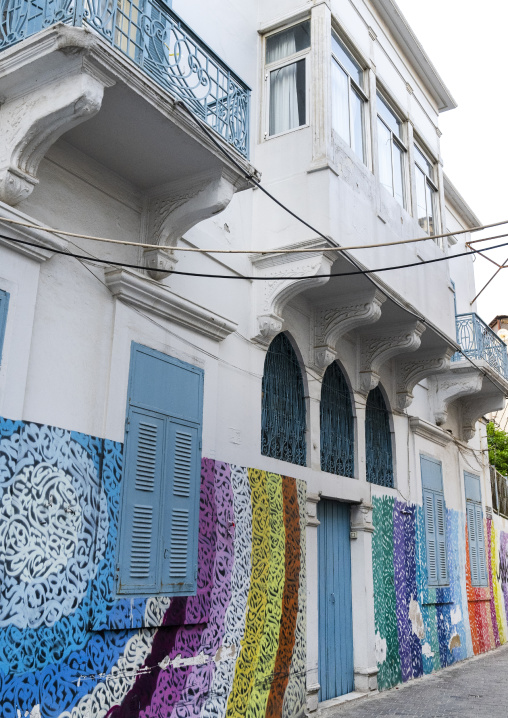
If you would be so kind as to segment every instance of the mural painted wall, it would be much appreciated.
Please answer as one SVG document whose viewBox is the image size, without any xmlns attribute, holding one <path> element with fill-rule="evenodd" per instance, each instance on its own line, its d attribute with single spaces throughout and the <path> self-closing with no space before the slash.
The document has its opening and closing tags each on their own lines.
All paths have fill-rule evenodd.
<svg viewBox="0 0 508 718">
<path fill-rule="evenodd" d="M 423 508 L 386 496 L 373 498 L 373 564 L 375 607 L 376 649 L 378 664 L 378 684 L 380 689 L 387 689 L 400 682 L 416 678 L 476 654 L 495 648 L 507 641 L 508 607 L 508 533 L 496 529 L 492 520 L 485 521 L 485 536 L 489 574 L 489 588 L 471 588 L 470 565 L 465 514 L 447 508 L 447 539 L 449 587 L 431 588 L 427 587 L 427 568 Z"/>
<path fill-rule="evenodd" d="M 122 444 L 52 427 L 0 419 L 0 652 L 0 704 L 3 718 L 104 718 L 155 718 L 159 716 L 217 718 L 295 716 L 305 704 L 305 616 L 306 584 L 305 561 L 305 483 L 291 478 L 203 458 L 201 478 L 197 596 L 175 598 L 155 597 L 114 600 L 113 583 L 122 472 Z"/>
</svg>

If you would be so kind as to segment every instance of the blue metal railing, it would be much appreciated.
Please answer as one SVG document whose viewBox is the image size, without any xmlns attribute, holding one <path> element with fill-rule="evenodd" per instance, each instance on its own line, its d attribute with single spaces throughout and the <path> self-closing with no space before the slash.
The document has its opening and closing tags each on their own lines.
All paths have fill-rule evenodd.
<svg viewBox="0 0 508 718">
<path fill-rule="evenodd" d="M 107 40 L 110 44 L 129 58 L 168 92 L 185 102 L 195 115 L 218 133 L 228 143 L 244 156 L 248 157 L 249 137 L 249 110 L 250 90 L 190 28 L 161 0 L 0 0 L 0 51 L 56 23 L 63 23 L 75 26 L 87 25 Z"/>
<path fill-rule="evenodd" d="M 457 341 L 466 355 L 474 359 L 482 359 L 486 361 L 499 373 L 508 380 L 508 361 L 507 346 L 489 326 L 475 313 L 461 314 L 456 316 L 456 323 Z M 453 362 L 464 358 L 458 351 L 452 358 Z"/>
</svg>

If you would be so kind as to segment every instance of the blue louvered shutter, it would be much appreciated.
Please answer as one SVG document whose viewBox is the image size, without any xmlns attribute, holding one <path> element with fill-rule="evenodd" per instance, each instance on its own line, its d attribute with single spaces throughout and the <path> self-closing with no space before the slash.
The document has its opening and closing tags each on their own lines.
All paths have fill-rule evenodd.
<svg viewBox="0 0 508 718">
<path fill-rule="evenodd" d="M 435 520 L 436 538 L 436 556 L 438 585 L 446 585 L 448 582 L 447 557 L 446 548 L 446 509 L 443 495 L 438 493 L 434 493 Z"/>
<path fill-rule="evenodd" d="M 479 581 L 480 585 L 484 586 L 488 585 L 487 567 L 486 556 L 484 531 L 482 507 L 481 504 L 476 504 L 475 507 L 476 528 L 478 548 L 478 567 Z"/>
<path fill-rule="evenodd" d="M 429 586 L 443 586 L 448 585 L 446 526 L 446 507 L 443 490 L 442 467 L 441 462 L 431 457 L 420 455 L 424 515 L 426 539 L 428 582 Z"/>
<path fill-rule="evenodd" d="M 159 532 L 162 495 L 164 452 L 166 422 L 164 418 L 146 410 L 133 407 L 129 412 L 125 463 L 123 507 L 119 570 L 117 590 L 121 593 L 145 592 L 150 593 L 158 591 Z"/>
<path fill-rule="evenodd" d="M 438 585 L 438 561 L 437 557 L 438 553 L 436 524 L 434 506 L 434 494 L 432 491 L 424 490 L 423 495 L 425 522 L 427 557 L 428 580 L 430 585 Z"/>
<path fill-rule="evenodd" d="M 468 534 L 469 549 L 471 573 L 471 582 L 472 586 L 488 586 L 488 579 L 485 543 L 481 497 L 481 484 L 479 476 L 465 472 L 464 477 Z"/>
<path fill-rule="evenodd" d="M 198 518 L 197 513 L 198 506 L 197 495 L 199 488 L 200 462 L 199 451 L 199 432 L 197 427 L 172 420 L 169 424 L 169 453 L 167 465 L 172 480 L 167 481 L 165 503 L 171 510 L 165 515 L 163 544 L 162 591 L 186 595 L 193 590 L 197 568 L 197 543 L 195 537 Z"/>
<path fill-rule="evenodd" d="M 467 516 L 468 534 L 470 558 L 471 578 L 471 584 L 474 586 L 479 586 L 478 550 L 478 540 L 476 526 L 476 518 L 475 503 L 467 501 Z"/>
<path fill-rule="evenodd" d="M 10 294 L 3 290 L 0 290 L 0 366 L 2 361 L 2 355 L 3 345 L 7 320 L 7 314 Z"/>
</svg>

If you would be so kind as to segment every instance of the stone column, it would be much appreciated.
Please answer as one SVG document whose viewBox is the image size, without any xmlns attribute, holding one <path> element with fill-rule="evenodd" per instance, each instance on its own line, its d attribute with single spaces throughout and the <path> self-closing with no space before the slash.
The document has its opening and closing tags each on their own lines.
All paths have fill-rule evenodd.
<svg viewBox="0 0 508 718">
<path fill-rule="evenodd" d="M 378 671 L 375 653 L 374 594 L 372 564 L 372 534 L 374 530 L 372 522 L 372 505 L 365 503 L 351 506 L 351 558 L 352 580 L 353 630 L 354 656 L 354 670 L 355 690 L 361 692 L 373 691 L 377 689 L 377 675 Z"/>
<path fill-rule="evenodd" d="M 321 495 L 309 493 L 307 497 L 307 529 L 306 533 L 307 549 L 307 709 L 310 713 L 318 709 L 318 694 L 320 687 L 318 679 L 318 561 L 318 527 L 320 523 L 317 517 L 317 506 Z"/>
</svg>

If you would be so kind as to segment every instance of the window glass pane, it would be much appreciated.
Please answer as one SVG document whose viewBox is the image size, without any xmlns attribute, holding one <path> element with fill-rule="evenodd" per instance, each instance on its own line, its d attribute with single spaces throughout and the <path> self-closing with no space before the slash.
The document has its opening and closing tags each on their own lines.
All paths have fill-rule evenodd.
<svg viewBox="0 0 508 718">
<path fill-rule="evenodd" d="M 391 143 L 391 133 L 382 121 L 378 118 L 378 144 L 379 166 L 379 178 L 382 185 L 393 195 L 392 168 Z"/>
<path fill-rule="evenodd" d="M 436 193 L 426 182 L 427 198 L 428 227 L 429 234 L 435 234 L 435 220 L 434 216 L 435 212 L 434 207 L 435 197 Z"/>
<path fill-rule="evenodd" d="M 398 137 L 402 139 L 402 124 L 395 113 L 391 109 L 380 94 L 378 93 L 377 97 L 378 103 L 378 113 L 383 119 L 388 126 Z"/>
<path fill-rule="evenodd" d="M 415 154 L 415 160 L 423 171 L 427 174 L 427 176 L 431 179 L 433 178 L 432 165 L 422 153 L 416 145 L 414 146 Z"/>
<path fill-rule="evenodd" d="M 350 94 L 351 106 L 351 147 L 359 158 L 364 162 L 363 133 L 363 101 L 353 89 Z"/>
<path fill-rule="evenodd" d="M 310 47 L 310 20 L 268 37 L 266 41 L 266 63 L 271 63 L 285 58 L 295 53 Z"/>
<path fill-rule="evenodd" d="M 362 79 L 363 73 L 361 67 L 355 60 L 335 33 L 332 32 L 332 51 L 335 55 L 342 65 L 360 87 L 362 87 Z"/>
<path fill-rule="evenodd" d="M 349 144 L 351 144 L 349 122 L 349 88 L 348 77 L 341 67 L 334 60 L 332 63 L 332 128 Z"/>
<path fill-rule="evenodd" d="M 393 174 L 394 188 L 394 196 L 401 205 L 401 206 L 405 207 L 404 196 L 404 152 L 393 141 L 393 160 L 394 170 Z"/>
<path fill-rule="evenodd" d="M 295 128 L 305 123 L 305 60 L 301 60 L 295 63 L 273 70 L 270 74 L 270 102 L 269 125 L 269 134 L 274 135 Z"/>
<path fill-rule="evenodd" d="M 426 196 L 426 181 L 424 173 L 417 167 L 415 169 L 417 208 L 417 218 L 420 226 L 424 231 L 428 231 L 427 219 Z"/>
</svg>

